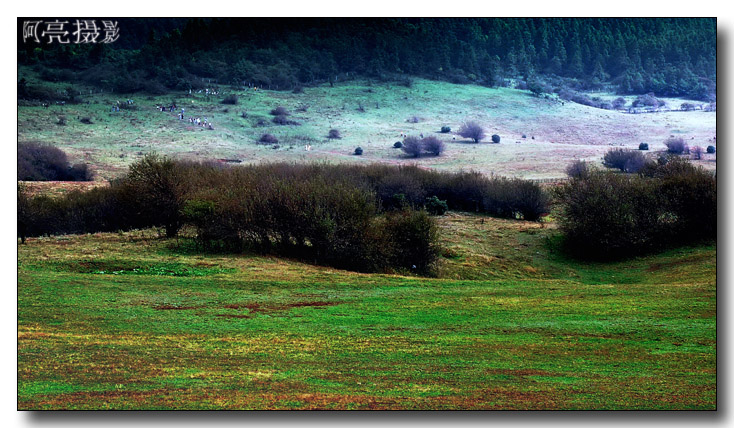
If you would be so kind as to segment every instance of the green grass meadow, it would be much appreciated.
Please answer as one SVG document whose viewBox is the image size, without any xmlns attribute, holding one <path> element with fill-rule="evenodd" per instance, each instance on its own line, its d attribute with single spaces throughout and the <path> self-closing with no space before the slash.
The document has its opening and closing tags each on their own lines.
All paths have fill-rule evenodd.
<svg viewBox="0 0 734 428">
<path fill-rule="evenodd" d="M 442 249 L 435 275 L 361 274 L 255 254 L 201 254 L 191 249 L 190 233 L 168 240 L 157 230 L 32 238 L 17 246 L 18 409 L 425 409 L 580 410 L 593 409 L 714 410 L 717 405 L 716 244 L 687 247 L 615 263 L 590 263 L 567 258 L 560 250 L 560 233 L 552 217 L 536 223 L 450 212 L 438 218 Z M 164 95 L 93 93 L 79 86 L 81 103 L 49 106 L 24 101 L 18 107 L 18 142 L 47 142 L 67 152 L 71 163 L 86 162 L 97 175 L 94 183 L 42 183 L 29 186 L 33 193 L 59 194 L 106 184 L 150 152 L 190 160 L 235 160 L 244 164 L 274 161 L 301 162 L 416 164 L 426 168 L 536 179 L 563 179 L 568 162 L 578 158 L 598 164 L 611 146 L 633 148 L 646 141 L 654 158 L 670 135 L 680 136 L 693 145 L 716 145 L 716 114 L 702 111 L 631 115 L 533 96 L 527 91 L 453 84 L 415 78 L 409 88 L 392 82 L 354 80 L 306 88 L 300 93 L 221 87 L 218 96 L 179 92 Z M 435 135 L 447 145 L 442 156 L 413 159 L 392 146 L 402 135 Z M 204 130 L 154 107 L 174 100 L 186 115 L 210 119 L 215 130 Z M 455 133 L 469 119 L 483 125 L 488 138 L 474 145 Z M 42 82 L 33 70 L 23 67 L 18 70 L 30 84 L 63 91 L 69 84 Z M 275 125 L 269 111 L 283 105 L 300 125 Z M 715 171 L 717 154 L 705 154 L 693 163 Z M 112 104 L 133 97 L 135 108 L 112 112 Z M 278 145 L 255 144 L 264 132 L 277 136 Z M 223 97 L 237 94 L 238 105 L 221 104 Z M 340 130 L 341 139 L 326 138 L 331 128 Z M 501 135 L 501 144 L 488 143 L 494 133 Z M 365 149 L 362 156 L 352 155 L 357 145 Z"/>
<path fill-rule="evenodd" d="M 187 238 L 163 239 L 155 231 L 33 238 L 18 247 L 18 409 L 716 409 L 716 246 L 690 247 L 616 263 L 587 263 L 566 259 L 558 250 L 558 231 L 552 225 L 451 213 L 439 219 L 443 240 L 443 253 L 435 277 L 354 273 L 257 255 L 196 254 L 189 250 Z"/>
</svg>

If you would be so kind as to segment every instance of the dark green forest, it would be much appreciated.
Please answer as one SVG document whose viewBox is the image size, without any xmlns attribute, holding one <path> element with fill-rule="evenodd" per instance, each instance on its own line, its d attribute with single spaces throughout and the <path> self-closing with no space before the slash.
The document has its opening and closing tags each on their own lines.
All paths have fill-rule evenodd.
<svg viewBox="0 0 734 428">
<path fill-rule="evenodd" d="M 661 96 L 682 96 L 714 102 L 716 90 L 716 18 L 389 18 L 285 18 L 165 19 L 119 18 L 120 40 L 110 44 L 40 44 L 18 40 L 18 63 L 34 67 L 44 80 L 77 82 L 120 92 L 186 90 L 212 84 L 250 85 L 281 90 L 353 78 L 409 81 L 410 76 L 489 86 L 528 85 L 534 82 L 557 86 L 559 81 L 575 90 L 610 89 L 622 94 L 654 93 Z M 18 23 L 20 35 L 23 19 L 19 18 Z M 20 90 L 19 97 L 29 95 Z"/>
</svg>

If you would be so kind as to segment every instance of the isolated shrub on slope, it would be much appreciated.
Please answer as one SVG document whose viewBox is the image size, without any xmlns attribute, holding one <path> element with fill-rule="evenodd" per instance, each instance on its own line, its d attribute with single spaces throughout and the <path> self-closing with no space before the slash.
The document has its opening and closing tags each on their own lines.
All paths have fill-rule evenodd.
<svg viewBox="0 0 734 428">
<path fill-rule="evenodd" d="M 413 157 L 420 157 L 423 150 L 423 145 L 421 140 L 416 137 L 410 136 L 405 138 L 402 144 L 402 150 L 407 154 Z"/>
<path fill-rule="evenodd" d="M 475 122 L 467 122 L 462 125 L 459 130 L 458 133 L 461 137 L 473 139 L 474 143 L 479 143 L 486 136 L 483 129 L 480 125 Z"/>
<path fill-rule="evenodd" d="M 422 146 L 422 150 L 426 152 L 435 156 L 440 156 L 443 151 L 445 150 L 445 146 L 443 142 L 434 136 L 430 136 L 425 138 L 421 141 Z"/>
<path fill-rule="evenodd" d="M 688 146 L 682 138 L 678 137 L 670 137 L 663 143 L 666 145 L 668 153 L 677 154 L 682 154 L 688 150 Z"/>
</svg>

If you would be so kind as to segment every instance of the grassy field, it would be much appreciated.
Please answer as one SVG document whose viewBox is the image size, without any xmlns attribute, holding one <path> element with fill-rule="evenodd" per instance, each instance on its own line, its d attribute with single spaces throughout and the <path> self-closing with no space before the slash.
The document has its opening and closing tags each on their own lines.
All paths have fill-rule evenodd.
<svg viewBox="0 0 734 428">
<path fill-rule="evenodd" d="M 85 94 L 80 96 L 84 103 L 62 106 L 23 105 L 18 107 L 18 140 L 48 142 L 68 152 L 72 160 L 89 162 L 102 180 L 118 176 L 135 160 L 152 151 L 177 157 L 197 159 L 234 159 L 248 163 L 272 160 L 301 161 L 417 163 L 426 167 L 446 170 L 473 169 L 484 173 L 527 178 L 552 178 L 564 176 L 564 169 L 573 158 L 598 162 L 610 146 L 637 148 L 641 142 L 648 142 L 651 152 L 664 149 L 663 141 L 671 135 L 684 137 L 691 145 L 716 145 L 716 114 L 703 111 L 632 115 L 598 109 L 568 102 L 532 97 L 529 92 L 505 88 L 492 88 L 416 79 L 411 87 L 365 81 L 350 81 L 304 89 L 304 93 L 244 90 L 223 87 L 217 96 L 183 92 L 159 96 L 107 94 Z M 392 144 L 402 139 L 401 134 L 436 135 L 448 145 L 442 157 L 408 158 Z M 495 133 L 501 136 L 501 144 L 473 144 L 455 134 L 463 121 L 475 120 L 485 127 L 487 138 Z M 206 130 L 177 119 L 177 112 L 162 113 L 154 108 L 158 104 L 169 105 L 174 98 L 188 116 L 206 118 L 214 123 L 215 130 Z M 284 106 L 301 125 L 277 125 L 271 122 L 270 110 L 278 106 Z M 129 98 L 135 99 L 135 109 L 111 113 L 111 104 Z M 254 143 L 264 133 L 274 134 L 279 140 L 278 147 Z M 717 156 L 706 154 L 699 164 L 715 170 Z M 238 105 L 222 105 L 221 100 L 230 93 L 238 96 Z M 21 74 L 33 85 L 39 81 L 30 70 L 23 69 Z M 325 137 L 332 128 L 340 130 L 343 139 L 330 140 Z M 450 126 L 453 133 L 439 134 L 441 126 Z M 362 156 L 352 155 L 357 145 L 365 149 Z M 42 83 L 60 90 L 69 85 Z M 59 116 L 66 116 L 67 125 L 57 125 Z M 80 118 L 91 117 L 91 124 L 82 123 Z M 667 100 L 672 106 L 684 100 Z M 419 118 L 417 123 L 408 122 L 414 117 Z M 244 110 L 248 118 L 240 117 Z"/>
<path fill-rule="evenodd" d="M 716 409 L 716 246 L 677 249 L 662 254 L 611 264 L 584 263 L 563 258 L 556 249 L 558 233 L 552 223 L 540 224 L 453 213 L 440 218 L 444 247 L 437 278 L 358 274 L 280 259 L 250 255 L 199 255 L 189 252 L 186 239 L 162 239 L 152 230 L 125 233 L 32 238 L 18 248 L 18 408 L 26 409 Z"/>
</svg>

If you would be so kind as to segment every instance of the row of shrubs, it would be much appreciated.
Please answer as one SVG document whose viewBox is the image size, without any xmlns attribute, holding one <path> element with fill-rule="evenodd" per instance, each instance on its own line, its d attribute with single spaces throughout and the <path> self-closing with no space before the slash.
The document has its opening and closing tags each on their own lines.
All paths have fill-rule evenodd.
<svg viewBox="0 0 734 428">
<path fill-rule="evenodd" d="M 86 192 L 71 192 L 57 199 L 45 196 L 29 197 L 21 187 L 18 194 L 18 220 L 20 237 L 59 234 L 125 230 L 148 227 L 163 227 L 168 236 L 175 236 L 186 224 L 196 229 L 196 242 L 202 250 L 239 251 L 245 249 L 294 257 L 312 262 L 360 271 L 407 270 L 422 272 L 429 271 L 438 254 L 435 224 L 426 211 L 440 215 L 447 209 L 483 212 L 498 216 L 536 220 L 549 209 L 547 195 L 535 184 L 526 181 L 489 177 L 476 173 L 440 173 L 409 167 L 312 164 L 304 165 L 279 163 L 234 167 L 213 163 L 180 162 L 150 154 L 131 166 L 127 175 L 105 187 L 96 188 Z"/>
<path fill-rule="evenodd" d="M 579 256 L 598 259 L 610 259 L 627 257 L 676 245 L 684 245 L 716 238 L 716 180 L 714 175 L 678 157 L 663 158 L 658 162 L 648 163 L 635 174 L 625 174 L 587 169 L 556 190 L 562 211 L 560 218 L 560 227 L 564 234 L 567 249 Z"/>
<path fill-rule="evenodd" d="M 91 181 L 93 178 L 93 173 L 85 163 L 81 163 L 70 165 L 67 155 L 61 149 L 45 144 L 30 142 L 27 142 L 18 144 L 18 166 L 17 179 L 23 181 Z"/>
<path fill-rule="evenodd" d="M 649 146 L 646 142 L 639 145 L 639 151 L 621 148 L 610 149 L 603 157 L 602 163 L 605 167 L 631 173 L 637 173 L 648 167 L 654 167 L 656 161 L 643 155 L 641 151 L 649 150 Z M 657 163 L 665 163 L 673 155 L 688 154 L 692 154 L 694 159 L 701 159 L 704 152 L 703 148 L 699 146 L 690 148 L 682 138 L 670 138 L 663 143 L 667 146 L 667 151 L 657 159 Z M 575 162 L 567 169 L 567 173 L 571 176 L 578 176 L 577 172 L 582 168 Z M 716 148 L 713 146 L 708 146 L 705 150 L 706 153 L 712 154 L 716 153 Z"/>
</svg>

